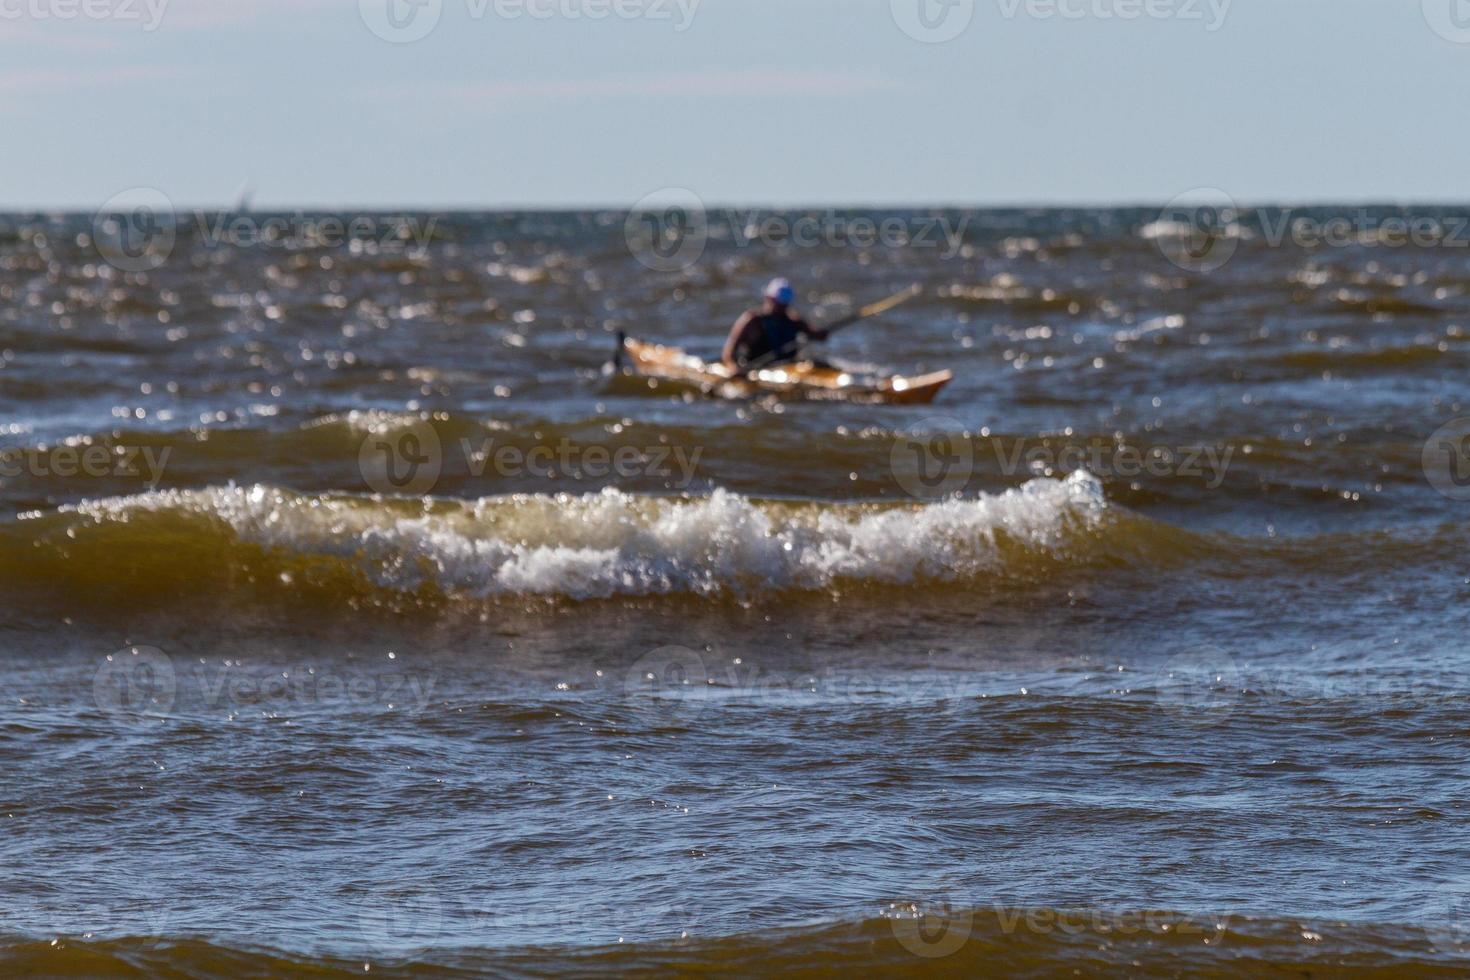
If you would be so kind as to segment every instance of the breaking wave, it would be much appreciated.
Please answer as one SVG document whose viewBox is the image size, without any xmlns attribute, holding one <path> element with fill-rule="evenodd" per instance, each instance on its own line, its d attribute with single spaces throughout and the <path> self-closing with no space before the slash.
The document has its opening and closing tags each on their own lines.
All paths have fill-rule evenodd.
<svg viewBox="0 0 1470 980">
<path fill-rule="evenodd" d="M 720 489 L 706 496 L 670 497 L 635 495 L 612 489 L 588 495 L 511 495 L 467 501 L 300 494 L 266 485 L 161 491 L 94 501 L 21 516 L 0 534 L 0 563 L 10 581 L 52 582 L 52 587 L 158 600 L 235 589 L 346 590 L 460 597 L 537 596 L 574 600 L 676 594 L 745 596 L 767 589 L 822 590 L 849 584 L 911 585 L 992 577 L 1030 579 L 1061 563 L 1107 558 L 1109 530 L 1127 513 L 1106 504 L 1098 479 L 1080 471 L 1064 480 L 1037 479 L 1003 493 L 917 505 L 760 501 Z"/>
</svg>

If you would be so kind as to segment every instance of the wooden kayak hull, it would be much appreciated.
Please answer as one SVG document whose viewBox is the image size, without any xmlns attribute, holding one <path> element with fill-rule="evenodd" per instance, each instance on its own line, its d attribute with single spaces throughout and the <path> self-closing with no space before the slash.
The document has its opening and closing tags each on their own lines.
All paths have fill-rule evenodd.
<svg viewBox="0 0 1470 980">
<path fill-rule="evenodd" d="M 693 386 L 718 397 L 747 398 L 769 395 L 806 400 L 830 400 L 890 404 L 929 404 L 953 378 L 952 372 L 945 370 L 912 377 L 863 378 L 837 368 L 807 361 L 791 362 L 760 369 L 735 377 L 724 364 L 706 361 L 675 347 L 659 345 L 620 335 L 618 365 L 635 376 Z"/>
</svg>

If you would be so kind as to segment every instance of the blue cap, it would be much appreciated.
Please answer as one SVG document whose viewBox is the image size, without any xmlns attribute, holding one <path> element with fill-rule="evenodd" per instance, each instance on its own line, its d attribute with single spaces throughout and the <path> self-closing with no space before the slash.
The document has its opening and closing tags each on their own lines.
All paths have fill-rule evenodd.
<svg viewBox="0 0 1470 980">
<path fill-rule="evenodd" d="M 775 278 L 767 286 L 764 293 L 765 297 L 783 305 L 790 305 L 795 297 L 794 290 L 789 280 L 782 278 Z"/>
</svg>

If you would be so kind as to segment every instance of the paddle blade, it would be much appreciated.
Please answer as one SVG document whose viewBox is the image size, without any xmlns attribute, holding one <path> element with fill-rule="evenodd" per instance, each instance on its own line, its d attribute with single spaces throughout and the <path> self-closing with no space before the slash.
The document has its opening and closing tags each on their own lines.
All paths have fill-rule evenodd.
<svg viewBox="0 0 1470 980">
<path fill-rule="evenodd" d="M 866 318 L 886 312 L 916 296 L 921 292 L 921 286 L 916 282 L 899 293 L 861 308 L 858 314 L 858 318 Z"/>
</svg>

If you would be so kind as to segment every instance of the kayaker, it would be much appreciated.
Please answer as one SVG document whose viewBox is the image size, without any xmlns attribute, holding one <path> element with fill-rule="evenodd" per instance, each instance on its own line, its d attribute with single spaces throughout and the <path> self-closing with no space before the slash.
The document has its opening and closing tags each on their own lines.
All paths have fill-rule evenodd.
<svg viewBox="0 0 1470 980">
<path fill-rule="evenodd" d="M 753 368 L 794 360 L 801 351 L 800 338 L 805 337 L 818 341 L 826 339 L 828 331 L 810 324 L 791 305 L 794 300 L 794 289 L 786 278 L 775 278 L 766 286 L 762 308 L 746 311 L 732 327 L 722 354 L 722 362 L 733 371 L 740 372 Z"/>
</svg>

